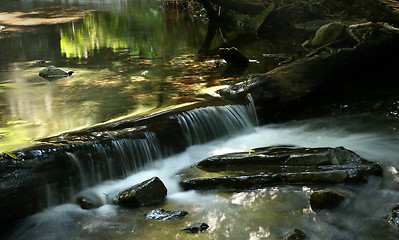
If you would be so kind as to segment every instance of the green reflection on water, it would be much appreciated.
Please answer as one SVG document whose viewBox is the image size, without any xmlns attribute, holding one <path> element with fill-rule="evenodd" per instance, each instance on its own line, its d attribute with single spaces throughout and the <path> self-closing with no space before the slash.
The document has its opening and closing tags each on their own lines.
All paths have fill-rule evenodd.
<svg viewBox="0 0 399 240">
<path fill-rule="evenodd" d="M 98 12 L 85 16 L 82 22 L 68 24 L 60 28 L 60 37 L 61 53 L 68 58 L 87 58 L 90 54 L 103 48 L 107 48 L 115 52 L 123 50 L 127 51 L 131 57 L 169 57 L 171 53 L 177 51 L 183 47 L 193 47 L 197 49 L 202 40 L 197 36 L 200 31 L 202 36 L 206 34 L 205 28 L 201 30 L 202 26 L 194 25 L 192 18 L 184 19 L 176 19 L 175 12 L 170 13 L 160 6 L 159 2 L 134 1 L 129 3 L 122 9 L 115 9 L 111 12 Z"/>
<path fill-rule="evenodd" d="M 206 60 L 197 61 L 196 54 L 206 33 L 206 23 L 196 21 L 186 14 L 180 14 L 163 8 L 160 1 L 128 1 L 117 3 L 106 10 L 93 12 L 80 21 L 76 22 L 47 27 L 38 32 L 27 32 L 9 39 L 1 39 L 0 50 L 5 54 L 0 57 L 1 66 L 0 77 L 0 113 L 1 124 L 0 151 L 11 151 L 31 144 L 31 140 L 78 128 L 85 127 L 129 114 L 131 116 L 158 108 L 193 100 L 189 96 L 204 86 L 211 75 L 206 73 L 207 77 L 202 78 L 204 68 L 214 69 L 206 65 Z M 38 76 L 38 71 L 49 65 L 53 65 L 75 71 L 72 76 L 60 79 L 44 79 Z M 24 121 L 24 124 L 6 125 L 7 121 Z M 35 62 L 40 59 L 47 60 L 47 65 L 36 65 Z"/>
</svg>

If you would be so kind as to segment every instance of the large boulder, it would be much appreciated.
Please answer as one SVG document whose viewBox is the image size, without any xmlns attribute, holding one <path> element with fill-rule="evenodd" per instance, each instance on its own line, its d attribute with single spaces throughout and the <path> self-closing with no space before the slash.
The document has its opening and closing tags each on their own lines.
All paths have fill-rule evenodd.
<svg viewBox="0 0 399 240">
<path fill-rule="evenodd" d="M 332 148 L 303 148 L 288 146 L 274 146 L 255 149 L 245 152 L 231 153 L 208 158 L 187 169 L 183 170 L 180 174 L 181 179 L 180 184 L 185 189 L 215 189 L 219 188 L 238 189 L 249 189 L 263 187 L 267 185 L 286 184 L 310 184 L 357 183 L 367 182 L 367 176 L 372 175 L 382 175 L 382 169 L 378 163 L 369 162 L 351 151 L 342 147 Z"/>
<path fill-rule="evenodd" d="M 130 188 L 119 193 L 114 201 L 115 204 L 128 207 L 137 207 L 142 206 L 153 205 L 161 203 L 165 200 L 167 194 L 167 190 L 165 186 L 161 180 L 157 176 L 138 184 L 133 186 Z"/>
</svg>

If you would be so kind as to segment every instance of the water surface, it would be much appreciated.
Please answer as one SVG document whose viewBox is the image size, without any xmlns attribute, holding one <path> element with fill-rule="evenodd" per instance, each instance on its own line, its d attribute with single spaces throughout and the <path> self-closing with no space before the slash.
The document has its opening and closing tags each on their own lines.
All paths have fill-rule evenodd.
<svg viewBox="0 0 399 240">
<path fill-rule="evenodd" d="M 58 1 L 30 0 L 28 1 L 8 1 L 0 6 L 0 10 L 10 18 L 17 13 L 22 15 L 0 32 L 0 151 L 10 151 L 29 145 L 33 139 L 50 136 L 60 132 L 95 124 L 128 114 L 137 114 L 168 105 L 191 101 L 195 93 L 203 88 L 223 84 L 229 84 L 239 81 L 240 77 L 252 72 L 262 72 L 276 66 L 277 60 L 263 57 L 263 53 L 275 52 L 293 45 L 292 40 L 282 41 L 278 46 L 267 41 L 260 45 L 255 38 L 244 38 L 246 43 L 242 50 L 248 57 L 259 62 L 252 63 L 246 71 L 232 72 L 214 50 L 234 38 L 234 31 L 229 39 L 218 30 L 204 53 L 203 48 L 208 30 L 207 21 L 181 9 L 171 7 L 166 8 L 161 1 L 139 0 Z M 38 76 L 39 71 L 50 65 L 75 71 L 74 75 L 66 78 L 49 80 Z M 60 24 L 50 24 L 49 19 L 63 14 L 67 17 L 82 16 L 80 19 Z M 35 64 L 39 60 L 45 60 L 46 64 Z"/>
</svg>

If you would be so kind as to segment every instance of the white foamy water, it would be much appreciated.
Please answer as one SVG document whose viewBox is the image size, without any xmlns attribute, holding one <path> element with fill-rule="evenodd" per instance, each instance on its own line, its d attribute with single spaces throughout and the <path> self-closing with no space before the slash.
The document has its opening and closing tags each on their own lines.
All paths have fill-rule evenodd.
<svg viewBox="0 0 399 240">
<path fill-rule="evenodd" d="M 387 225 L 383 217 L 399 199 L 398 173 L 399 169 L 398 152 L 399 140 L 394 134 L 387 135 L 376 132 L 351 132 L 340 127 L 340 122 L 328 122 L 320 128 L 321 119 L 300 122 L 256 127 L 255 132 L 235 137 L 222 138 L 205 144 L 192 146 L 183 153 L 153 162 L 140 171 L 120 181 L 108 181 L 86 190 L 103 198 L 104 202 L 120 191 L 155 176 L 159 177 L 168 189 L 167 201 L 160 206 L 146 207 L 130 210 L 107 204 L 96 210 L 81 210 L 76 204 L 65 204 L 44 211 L 27 220 L 12 237 L 16 239 L 167 239 L 192 239 L 193 236 L 179 231 L 188 225 L 198 222 L 206 222 L 210 227 L 207 231 L 195 237 L 199 239 L 280 239 L 293 228 L 298 228 L 305 232 L 311 239 L 397 239 L 399 235 L 398 231 Z M 355 152 L 370 161 L 378 161 L 384 169 L 384 178 L 372 177 L 367 184 L 342 186 L 336 186 L 350 193 L 342 206 L 330 211 L 315 212 L 310 209 L 308 201 L 312 186 L 278 186 L 252 191 L 220 193 L 208 192 L 182 191 L 178 185 L 177 172 L 209 156 L 280 144 L 308 147 L 332 147 L 343 146 Z M 189 212 L 188 216 L 179 221 L 158 222 L 145 219 L 145 214 L 152 209 L 158 207 L 173 210 L 184 210 Z"/>
</svg>

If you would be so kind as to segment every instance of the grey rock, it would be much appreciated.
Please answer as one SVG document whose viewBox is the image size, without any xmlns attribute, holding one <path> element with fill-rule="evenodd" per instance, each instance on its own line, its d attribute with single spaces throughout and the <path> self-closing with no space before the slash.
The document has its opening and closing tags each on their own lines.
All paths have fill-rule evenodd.
<svg viewBox="0 0 399 240">
<path fill-rule="evenodd" d="M 161 180 L 157 177 L 154 177 L 148 180 L 147 180 L 119 193 L 114 201 L 115 204 L 124 206 L 129 207 L 137 207 L 142 206 L 153 205 L 161 203 L 165 200 L 167 194 L 167 190 L 165 186 Z"/>
<path fill-rule="evenodd" d="M 73 74 L 74 73 L 73 71 L 64 69 L 58 68 L 54 66 L 50 66 L 45 68 L 39 72 L 39 76 L 46 78 L 54 78 L 67 77 Z"/>
<path fill-rule="evenodd" d="M 95 209 L 100 207 L 101 205 L 102 207 L 102 203 L 91 199 L 87 197 L 79 197 L 76 199 L 76 203 L 83 209 L 87 209 L 85 210 L 91 209 Z"/>
<path fill-rule="evenodd" d="M 215 189 L 219 188 L 236 189 L 250 189 L 262 187 L 269 185 L 286 184 L 310 184 L 358 183 L 367 182 L 367 176 L 372 175 L 382 175 L 382 168 L 376 163 L 370 162 L 362 158 L 353 152 L 342 147 L 332 148 L 301 148 L 289 146 L 272 146 L 274 147 L 259 148 L 244 152 L 233 153 L 211 157 L 200 162 L 190 168 L 186 169 L 179 173 L 181 179 L 180 184 L 185 189 Z"/>
<path fill-rule="evenodd" d="M 337 190 L 318 190 L 320 191 L 315 191 L 311 193 L 310 198 L 310 204 L 312 209 L 314 210 L 325 209 L 329 209 L 334 208 L 340 205 L 345 199 L 345 195 L 344 193 Z"/>
</svg>

